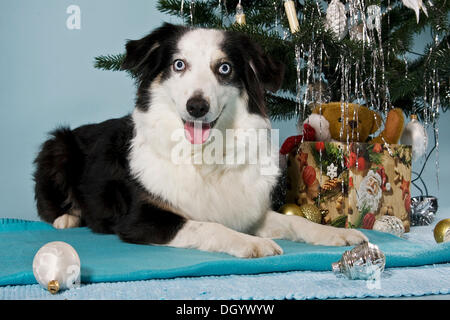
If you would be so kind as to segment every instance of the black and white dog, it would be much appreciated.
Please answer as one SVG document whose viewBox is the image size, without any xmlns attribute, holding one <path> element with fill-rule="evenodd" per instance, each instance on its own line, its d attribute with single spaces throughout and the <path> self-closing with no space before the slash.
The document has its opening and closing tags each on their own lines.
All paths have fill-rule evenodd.
<svg viewBox="0 0 450 320">
<path fill-rule="evenodd" d="M 263 50 L 245 35 L 233 32 L 205 29 L 197 29 L 165 24 L 144 38 L 127 42 L 125 59 L 122 68 L 136 74 L 138 85 L 136 106 L 132 114 L 119 119 L 112 119 L 101 123 L 82 126 L 75 129 L 61 128 L 52 132 L 52 137 L 44 143 L 36 160 L 35 183 L 35 196 L 40 217 L 57 228 L 87 226 L 95 232 L 116 234 L 125 241 L 134 243 L 163 245 L 212 251 L 225 252 L 238 257 L 258 257 L 282 254 L 282 250 L 272 239 L 286 239 L 324 245 L 351 245 L 368 240 L 360 231 L 320 225 L 296 216 L 286 216 L 270 210 L 270 196 L 278 175 L 262 175 L 259 163 L 223 164 L 175 163 L 170 155 L 178 143 L 189 147 L 201 145 L 201 151 L 217 141 L 211 137 L 212 131 L 223 132 L 228 129 L 270 129 L 270 123 L 264 111 L 264 90 L 276 91 L 281 85 L 284 67 L 264 54 Z M 185 136 L 181 142 L 174 141 L 171 133 L 181 129 Z M 232 139 L 227 139 L 216 151 L 225 153 Z"/>
</svg>

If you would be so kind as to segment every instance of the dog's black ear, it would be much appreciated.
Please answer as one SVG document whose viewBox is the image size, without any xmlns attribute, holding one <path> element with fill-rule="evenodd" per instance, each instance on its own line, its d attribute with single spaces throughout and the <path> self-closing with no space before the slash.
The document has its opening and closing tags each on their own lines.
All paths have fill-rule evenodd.
<svg viewBox="0 0 450 320">
<path fill-rule="evenodd" d="M 146 72 L 151 72 L 157 70 L 163 60 L 162 58 L 167 52 L 167 43 L 170 43 L 173 38 L 184 31 L 186 27 L 174 25 L 165 22 L 162 26 L 140 40 L 129 40 L 126 44 L 126 55 L 120 69 L 127 70 L 137 75 L 141 75 L 144 71 L 143 68 L 144 64 L 147 68 Z"/>
<path fill-rule="evenodd" d="M 244 68 L 243 78 L 246 90 L 249 97 L 249 111 L 252 113 L 258 113 L 266 116 L 266 111 L 264 98 L 265 90 L 275 92 L 281 88 L 284 76 L 284 64 L 273 59 L 265 53 L 261 47 L 247 36 L 242 34 L 237 35 L 237 39 L 233 37 L 233 39 L 240 48 L 240 52 L 243 58 Z"/>
<path fill-rule="evenodd" d="M 264 89 L 270 91 L 275 92 L 280 89 L 283 81 L 285 68 L 284 64 L 280 62 L 275 60 L 264 52 L 264 51 L 258 44 L 246 37 L 247 41 L 246 50 L 248 54 L 248 65 L 247 72 L 254 73 L 257 78 L 262 85 Z"/>
</svg>

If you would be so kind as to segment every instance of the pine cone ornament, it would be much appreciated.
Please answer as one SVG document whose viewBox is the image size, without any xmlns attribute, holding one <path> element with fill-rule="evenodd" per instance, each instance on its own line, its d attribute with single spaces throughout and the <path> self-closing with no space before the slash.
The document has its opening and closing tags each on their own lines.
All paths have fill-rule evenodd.
<svg viewBox="0 0 450 320">
<path fill-rule="evenodd" d="M 329 179 L 329 180 L 323 184 L 322 189 L 326 191 L 329 191 L 334 189 L 339 186 L 342 182 L 343 181 L 339 178 L 338 178 Z"/>
<path fill-rule="evenodd" d="M 347 19 L 346 14 L 345 5 L 338 0 L 332 0 L 327 9 L 326 18 L 326 22 L 325 24 L 327 28 L 333 32 L 340 42 L 346 35 L 348 30 L 347 27 Z"/>
</svg>

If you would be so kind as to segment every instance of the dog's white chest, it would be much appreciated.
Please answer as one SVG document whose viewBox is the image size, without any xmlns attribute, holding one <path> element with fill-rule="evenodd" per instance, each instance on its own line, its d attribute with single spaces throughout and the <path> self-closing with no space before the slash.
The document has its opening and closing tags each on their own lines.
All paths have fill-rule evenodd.
<svg viewBox="0 0 450 320">
<path fill-rule="evenodd" d="M 137 174 L 138 179 L 148 191 L 161 197 L 169 202 L 179 210 L 186 218 L 199 221 L 217 222 L 238 231 L 248 231 L 267 211 L 269 207 L 270 193 L 275 182 L 275 176 L 262 176 L 257 165 L 244 165 L 237 168 L 206 168 L 188 164 L 176 165 L 149 152 L 130 159 L 133 174 Z"/>
</svg>

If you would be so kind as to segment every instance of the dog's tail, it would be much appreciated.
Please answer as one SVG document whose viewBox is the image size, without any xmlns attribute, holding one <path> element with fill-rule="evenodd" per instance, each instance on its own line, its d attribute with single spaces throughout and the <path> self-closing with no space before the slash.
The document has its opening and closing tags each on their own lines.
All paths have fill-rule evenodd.
<svg viewBox="0 0 450 320">
<path fill-rule="evenodd" d="M 78 203 L 73 187 L 77 184 L 82 172 L 84 164 L 84 155 L 73 131 L 68 128 L 63 127 L 57 129 L 50 133 L 51 138 L 44 142 L 38 155 L 34 162 L 37 168 L 34 173 L 35 189 L 35 197 L 39 216 L 45 221 L 52 223 L 58 217 L 73 210 L 78 208 Z"/>
</svg>

